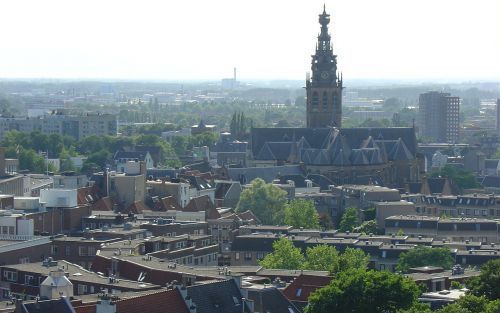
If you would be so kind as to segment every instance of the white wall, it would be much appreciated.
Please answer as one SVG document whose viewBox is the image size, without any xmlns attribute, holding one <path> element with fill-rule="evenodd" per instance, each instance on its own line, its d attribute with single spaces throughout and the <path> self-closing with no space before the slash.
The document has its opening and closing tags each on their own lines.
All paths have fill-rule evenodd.
<svg viewBox="0 0 500 313">
<path fill-rule="evenodd" d="M 41 189 L 40 192 L 40 202 L 45 203 L 47 207 L 77 207 L 77 190 L 55 189 Z"/>
<path fill-rule="evenodd" d="M 34 221 L 31 219 L 18 219 L 17 222 L 17 235 L 21 235 L 32 236 L 34 235 Z"/>
</svg>

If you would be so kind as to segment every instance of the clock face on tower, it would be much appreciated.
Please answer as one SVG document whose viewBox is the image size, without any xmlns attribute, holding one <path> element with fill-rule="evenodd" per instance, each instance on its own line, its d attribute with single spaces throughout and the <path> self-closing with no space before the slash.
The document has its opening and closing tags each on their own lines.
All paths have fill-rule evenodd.
<svg viewBox="0 0 500 313">
<path fill-rule="evenodd" d="M 329 73 L 325 71 L 324 70 L 321 74 L 321 78 L 326 80 L 327 78 L 328 80 L 329 74 Z"/>
</svg>

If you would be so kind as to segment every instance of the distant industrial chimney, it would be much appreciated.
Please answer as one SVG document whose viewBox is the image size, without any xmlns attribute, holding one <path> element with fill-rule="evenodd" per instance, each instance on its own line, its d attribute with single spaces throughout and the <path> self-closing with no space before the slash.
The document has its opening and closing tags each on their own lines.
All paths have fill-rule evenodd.
<svg viewBox="0 0 500 313">
<path fill-rule="evenodd" d="M 234 67 L 233 72 L 233 78 L 236 83 L 237 77 L 237 71 L 236 67 Z"/>
</svg>

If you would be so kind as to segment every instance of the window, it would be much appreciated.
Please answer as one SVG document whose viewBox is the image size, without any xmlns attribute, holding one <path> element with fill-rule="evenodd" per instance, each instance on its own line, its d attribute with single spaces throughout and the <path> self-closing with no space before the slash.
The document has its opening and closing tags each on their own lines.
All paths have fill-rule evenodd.
<svg viewBox="0 0 500 313">
<path fill-rule="evenodd" d="M 96 255 L 96 248 L 94 246 L 90 246 L 86 248 L 88 248 L 88 256 L 92 256 Z"/>
<path fill-rule="evenodd" d="M 29 275 L 25 275 L 24 278 L 25 278 L 24 283 L 26 285 L 34 285 L 35 282 L 34 277 L 35 276 Z"/>
<path fill-rule="evenodd" d="M 264 256 L 263 252 L 257 252 L 256 254 L 256 258 L 259 260 L 263 259 L 264 257 Z"/>
<path fill-rule="evenodd" d="M 301 295 L 302 289 L 300 288 L 298 288 L 296 292 L 296 297 L 300 297 Z"/>
<path fill-rule="evenodd" d="M 66 256 L 70 256 L 71 254 L 71 247 L 69 246 L 65 246 L 65 254 Z"/>
<path fill-rule="evenodd" d="M 4 270 L 3 276 L 5 280 L 12 282 L 17 282 L 17 272 L 12 271 Z"/>
<path fill-rule="evenodd" d="M 19 263 L 22 264 L 30 263 L 30 258 L 28 257 L 22 257 L 19 259 Z"/>
<path fill-rule="evenodd" d="M 312 100 L 312 104 L 313 106 L 317 106 L 319 103 L 319 96 L 317 92 L 313 92 Z"/>
<path fill-rule="evenodd" d="M 241 253 L 237 252 L 235 254 L 235 260 L 239 260 L 240 258 L 240 254 Z"/>
<path fill-rule="evenodd" d="M 245 252 L 244 255 L 244 259 L 247 260 L 252 260 L 252 253 L 250 252 Z"/>
<path fill-rule="evenodd" d="M 87 292 L 87 285 L 78 284 L 78 295 L 86 294 Z"/>
<path fill-rule="evenodd" d="M 78 249 L 78 255 L 81 256 L 87 256 L 87 247 L 85 246 L 79 246 Z"/>
</svg>

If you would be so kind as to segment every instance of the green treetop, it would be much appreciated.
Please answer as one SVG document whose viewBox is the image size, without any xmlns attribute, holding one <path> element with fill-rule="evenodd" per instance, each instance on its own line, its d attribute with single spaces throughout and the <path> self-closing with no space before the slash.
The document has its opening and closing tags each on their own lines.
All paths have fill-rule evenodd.
<svg viewBox="0 0 500 313">
<path fill-rule="evenodd" d="M 294 199 L 285 207 L 284 218 L 284 224 L 292 226 L 296 228 L 301 227 L 311 229 L 319 229 L 319 217 L 315 207 L 312 201 L 303 199 Z"/>
<path fill-rule="evenodd" d="M 340 224 L 339 227 L 339 231 L 344 232 L 349 231 L 353 231 L 354 228 L 359 225 L 358 219 L 357 210 L 356 208 L 347 208 L 343 214 L 341 218 Z"/>
<path fill-rule="evenodd" d="M 259 261 L 259 265 L 260 265 L 266 268 L 279 269 L 302 269 L 305 259 L 299 248 L 294 247 L 293 243 L 289 240 L 283 237 L 273 243 L 273 252 L 265 256 L 265 258 Z"/>
<path fill-rule="evenodd" d="M 454 265 L 454 260 L 451 254 L 449 249 L 445 248 L 434 248 L 423 246 L 417 246 L 417 247 L 401 254 L 398 261 L 397 270 L 404 272 L 408 272 L 409 269 L 413 267 L 430 266 L 435 266 L 442 267 L 445 269 L 449 269 Z"/>
<path fill-rule="evenodd" d="M 412 279 L 403 277 L 404 276 L 384 271 L 366 271 L 357 269 L 353 269 L 339 273 L 338 277 L 332 280 L 330 284 L 324 288 L 316 290 L 309 298 L 309 304 L 304 312 L 312 313 L 351 312 L 376 313 L 396 312 L 399 309 L 407 309 L 413 306 L 416 302 L 420 292 L 416 284 Z"/>
<path fill-rule="evenodd" d="M 242 212 L 250 209 L 259 219 L 264 224 L 283 224 L 284 212 L 287 199 L 287 194 L 285 191 L 274 185 L 265 183 L 263 179 L 257 178 L 251 182 L 250 187 L 246 189 L 241 193 L 239 201 L 237 205 L 237 211 Z"/>
</svg>

